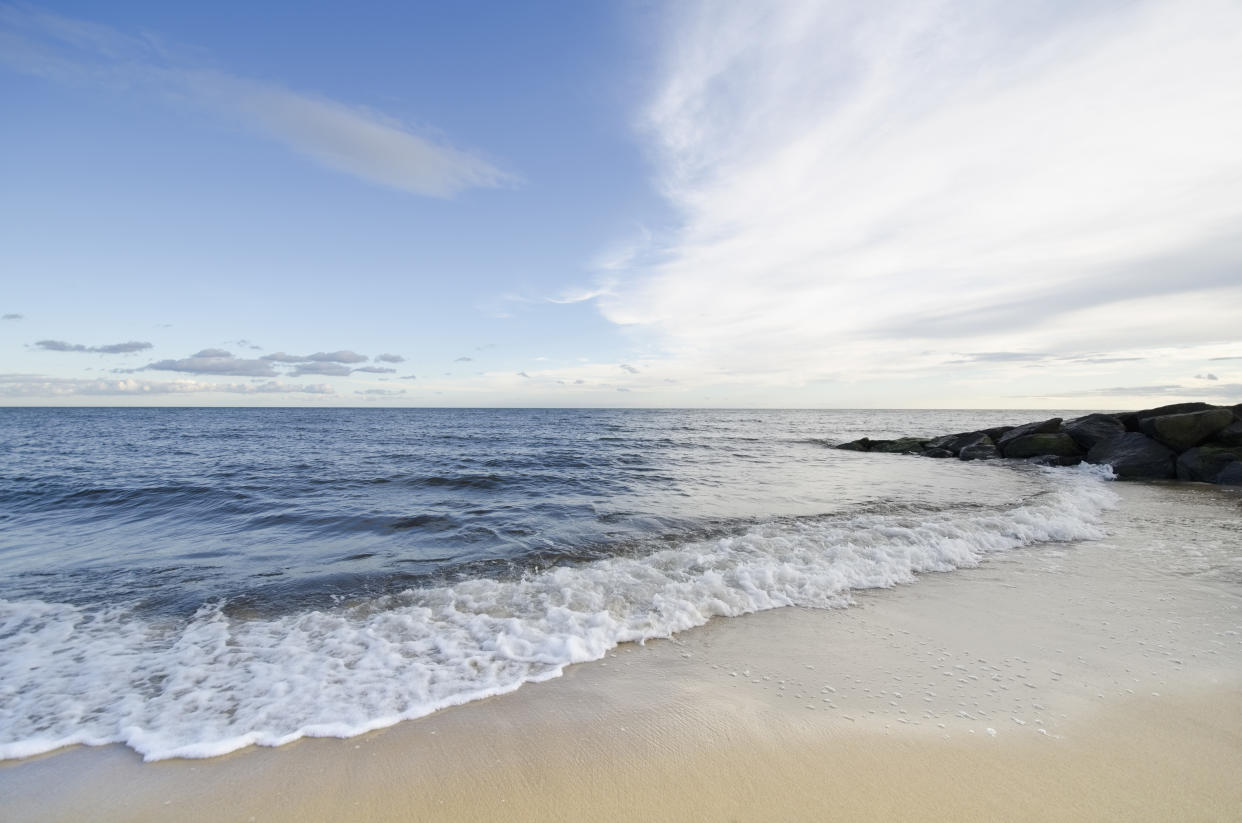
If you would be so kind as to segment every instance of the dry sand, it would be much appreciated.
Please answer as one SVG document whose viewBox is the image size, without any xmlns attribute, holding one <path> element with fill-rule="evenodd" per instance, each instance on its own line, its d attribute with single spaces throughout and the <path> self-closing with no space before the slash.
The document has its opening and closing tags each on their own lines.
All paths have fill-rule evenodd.
<svg viewBox="0 0 1242 823">
<path fill-rule="evenodd" d="M 145 763 L 122 747 L 81 748 L 0 767 L 0 807 L 4 820 L 1127 820 L 1242 820 L 1242 497 L 1224 489 L 1117 484 L 1124 503 L 1109 516 L 1109 539 L 1037 548 L 994 558 L 978 569 L 926 576 L 915 586 L 861 594 L 853 608 L 830 612 L 785 609 L 713 623 L 670 640 L 620 648 L 603 661 L 571 667 L 562 678 L 349 740 L 305 740 L 277 749 L 251 749 L 213 760 Z"/>
</svg>

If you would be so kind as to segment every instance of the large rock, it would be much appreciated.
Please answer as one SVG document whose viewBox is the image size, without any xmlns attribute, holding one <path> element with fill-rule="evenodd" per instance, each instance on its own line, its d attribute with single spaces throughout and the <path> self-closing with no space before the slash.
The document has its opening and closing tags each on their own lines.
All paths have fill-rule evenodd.
<svg viewBox="0 0 1242 823">
<path fill-rule="evenodd" d="M 1061 430 L 1072 437 L 1084 451 L 1088 450 L 1097 443 L 1106 438 L 1126 431 L 1125 427 L 1116 416 L 1096 413 L 1064 422 Z"/>
<path fill-rule="evenodd" d="M 1215 434 L 1233 423 L 1234 419 L 1232 410 L 1224 408 L 1211 408 L 1206 410 L 1187 413 L 1155 416 L 1141 419 L 1139 424 L 1142 432 L 1178 452 L 1203 444 Z"/>
<path fill-rule="evenodd" d="M 1180 455 L 1176 462 L 1177 477 L 1182 480 L 1209 482 L 1220 482 L 1218 479 L 1227 467 L 1242 460 L 1242 447 L 1232 447 L 1205 445 L 1192 448 Z"/>
<path fill-rule="evenodd" d="M 1125 425 L 1127 431 L 1140 432 L 1141 421 L 1146 418 L 1166 415 L 1187 413 L 1207 410 L 1215 407 L 1210 404 L 1199 402 L 1188 402 L 1168 405 L 1156 408 L 1118 414 L 1117 418 Z"/>
<path fill-rule="evenodd" d="M 1090 449 L 1086 457 L 1089 463 L 1110 465 L 1117 476 L 1123 479 L 1158 479 L 1171 478 L 1176 475 L 1174 466 L 1175 452 L 1140 433 L 1126 432 L 1102 440 Z"/>
<path fill-rule="evenodd" d="M 867 436 L 860 439 L 840 444 L 836 446 L 837 449 L 855 451 L 860 451 L 865 452 L 870 450 L 873 442 Z"/>
<path fill-rule="evenodd" d="M 1242 461 L 1236 461 L 1225 467 L 1217 476 L 1215 481 L 1217 484 L 1234 485 L 1242 485 Z"/>
<path fill-rule="evenodd" d="M 1212 439 L 1213 442 L 1228 446 L 1242 446 L 1242 419 L 1231 424 L 1215 434 Z"/>
<path fill-rule="evenodd" d="M 1014 428 L 1013 426 L 999 426 L 981 430 L 979 433 L 987 435 L 994 442 Z"/>
<path fill-rule="evenodd" d="M 908 453 L 918 453 L 922 451 L 925 441 L 921 438 L 906 437 L 892 440 L 882 440 L 872 441 L 869 451 L 873 452 L 903 454 Z"/>
<path fill-rule="evenodd" d="M 995 459 L 1001 457 L 1000 452 L 989 437 L 985 442 L 981 442 L 977 444 L 964 447 L 959 453 L 959 459 L 966 461 L 988 459 Z"/>
<path fill-rule="evenodd" d="M 1004 454 L 1008 443 L 1021 437 L 1036 434 L 1051 434 L 1060 432 L 1062 418 L 1053 418 L 1045 421 L 1029 423 L 1008 429 L 1003 435 L 996 439 L 997 444 Z"/>
<path fill-rule="evenodd" d="M 1028 458 L 1040 456 L 1072 457 L 1081 456 L 1082 450 L 1069 434 L 1059 433 L 1040 433 L 1028 434 L 1006 440 L 1001 447 L 1002 454 L 1008 458 Z"/>
<path fill-rule="evenodd" d="M 1070 456 L 1060 456 L 1048 454 L 1043 454 L 1028 458 L 1026 462 L 1037 465 L 1053 467 L 1065 467 L 1077 465 L 1082 462 L 1082 455 Z"/>
<path fill-rule="evenodd" d="M 928 449 L 942 449 L 950 451 L 956 457 L 963 448 L 983 443 L 992 444 L 992 440 L 985 432 L 969 432 L 945 436 L 931 440 L 927 444 Z"/>
<path fill-rule="evenodd" d="M 951 458 L 956 456 L 952 451 L 942 448 L 929 448 L 922 452 L 922 456 L 926 457 L 943 459 L 946 458 Z"/>
</svg>

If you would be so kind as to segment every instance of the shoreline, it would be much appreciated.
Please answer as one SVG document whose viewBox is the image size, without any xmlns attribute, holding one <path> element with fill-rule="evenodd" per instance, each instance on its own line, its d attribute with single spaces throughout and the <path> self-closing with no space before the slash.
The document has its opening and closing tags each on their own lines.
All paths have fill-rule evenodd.
<svg viewBox="0 0 1242 823">
<path fill-rule="evenodd" d="M 1149 535 L 1154 522 L 1183 523 L 1168 541 L 1203 547 L 1235 537 L 1240 496 L 1217 488 L 1125 484 L 1121 506 L 1106 516 L 1109 538 L 1085 543 L 1047 544 L 993 556 L 978 568 L 922 576 L 917 585 L 858 593 L 847 610 L 812 611 L 788 608 L 715 621 L 667 640 L 619 647 L 601 661 L 573 666 L 560 678 L 350 739 L 307 739 L 275 749 L 247 749 L 220 758 L 144 763 L 128 748 L 73 749 L 0 766 L 0 802 L 16 820 L 414 819 L 906 819 L 1227 820 L 1242 816 L 1242 619 L 1239 568 L 1205 552 L 1179 553 Z"/>
</svg>

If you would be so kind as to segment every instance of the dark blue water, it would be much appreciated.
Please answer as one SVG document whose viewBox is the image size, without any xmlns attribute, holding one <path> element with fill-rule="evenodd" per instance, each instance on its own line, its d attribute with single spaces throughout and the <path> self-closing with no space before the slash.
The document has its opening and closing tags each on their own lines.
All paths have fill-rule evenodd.
<svg viewBox="0 0 1242 823">
<path fill-rule="evenodd" d="M 0 704 L 0 756 L 22 756 L 72 742 L 125 742 L 149 756 L 214 754 L 254 742 L 278 743 L 307 734 L 349 734 L 555 674 L 568 663 L 598 657 L 618 642 L 668 634 L 710 619 L 784 605 L 841 606 L 851 588 L 907 582 L 915 572 L 974 564 L 988 551 L 1089 535 L 1098 500 L 1080 507 L 1082 477 L 999 463 L 983 465 L 835 451 L 828 445 L 861 435 L 939 434 L 1026 419 L 1039 413 L 944 412 L 295 409 L 0 409 Z"/>
</svg>

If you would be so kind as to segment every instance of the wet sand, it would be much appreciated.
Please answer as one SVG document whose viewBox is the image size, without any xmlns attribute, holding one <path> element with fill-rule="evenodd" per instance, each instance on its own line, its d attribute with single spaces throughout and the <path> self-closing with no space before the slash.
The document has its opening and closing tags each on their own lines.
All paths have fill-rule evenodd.
<svg viewBox="0 0 1242 823">
<path fill-rule="evenodd" d="M 1242 501 L 1237 491 L 1185 486 L 1117 484 L 1123 504 L 1108 516 L 1108 540 L 1037 547 L 996 557 L 977 569 L 925 576 L 913 587 L 862 593 L 850 609 L 826 612 L 785 609 L 713 623 L 670 640 L 620 648 L 603 661 L 571 667 L 562 678 L 349 740 L 305 740 L 277 749 L 251 749 L 213 760 L 145 763 L 124 748 L 75 749 L 0 767 L 0 804 L 6 820 L 1157 820 L 1242 820 Z"/>
</svg>

